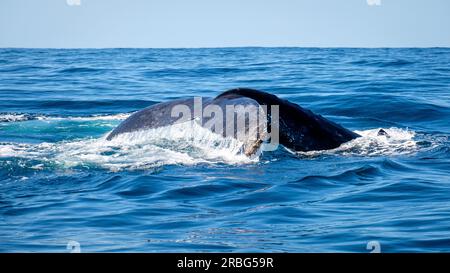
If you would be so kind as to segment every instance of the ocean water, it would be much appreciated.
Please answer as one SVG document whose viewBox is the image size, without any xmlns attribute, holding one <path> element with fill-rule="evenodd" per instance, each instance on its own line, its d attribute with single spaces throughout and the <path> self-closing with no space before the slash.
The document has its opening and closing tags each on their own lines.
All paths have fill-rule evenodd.
<svg viewBox="0 0 450 273">
<path fill-rule="evenodd" d="M 368 252 L 367 244 L 378 244 L 383 252 L 421 252 L 450 251 L 450 48 L 411 49 L 219 48 L 207 49 L 0 49 L 0 252 L 67 252 L 78 243 L 82 252 Z M 282 148 L 249 158 L 239 152 L 240 143 L 225 139 L 201 129 L 189 133 L 185 127 L 150 130 L 120 137 L 111 142 L 105 141 L 105 135 L 132 113 L 155 103 L 190 96 L 215 96 L 221 92 L 236 87 L 247 87 L 267 91 L 297 103 L 359 133 L 362 137 L 329 151 L 294 153 Z M 389 137 L 376 135 L 380 127 L 388 132 Z"/>
</svg>

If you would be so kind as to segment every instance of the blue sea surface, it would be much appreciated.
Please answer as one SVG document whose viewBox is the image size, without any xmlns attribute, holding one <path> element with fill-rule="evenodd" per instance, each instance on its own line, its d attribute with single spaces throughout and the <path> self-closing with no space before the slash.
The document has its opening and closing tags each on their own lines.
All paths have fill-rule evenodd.
<svg viewBox="0 0 450 273">
<path fill-rule="evenodd" d="M 0 49 L 0 252 L 68 252 L 73 244 L 79 243 L 82 252 L 369 252 L 367 245 L 371 240 L 380 245 L 382 252 L 450 252 L 450 48 L 403 49 L 303 48 L 215 48 L 211 49 Z M 153 104 L 177 98 L 199 96 L 217 96 L 220 92 L 237 87 L 247 87 L 267 91 L 294 102 L 359 133 L 362 137 L 329 151 L 294 153 L 282 148 L 250 159 L 239 153 L 236 145 L 204 132 L 197 132 L 194 140 L 187 138 L 184 131 L 151 131 L 106 142 L 105 135 L 132 113 Z M 381 127 L 390 135 L 376 135 Z"/>
</svg>

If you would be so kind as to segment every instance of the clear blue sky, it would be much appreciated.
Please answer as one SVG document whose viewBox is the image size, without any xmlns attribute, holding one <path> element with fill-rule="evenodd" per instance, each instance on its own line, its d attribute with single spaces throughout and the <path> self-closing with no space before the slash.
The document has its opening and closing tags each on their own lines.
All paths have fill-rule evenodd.
<svg viewBox="0 0 450 273">
<path fill-rule="evenodd" d="M 194 0 L 0 0 L 0 47 L 178 47 L 276 46 L 365 47 L 411 47 L 450 46 L 450 0 L 444 0 Z M 72 5 L 78 1 L 81 5 Z"/>
</svg>

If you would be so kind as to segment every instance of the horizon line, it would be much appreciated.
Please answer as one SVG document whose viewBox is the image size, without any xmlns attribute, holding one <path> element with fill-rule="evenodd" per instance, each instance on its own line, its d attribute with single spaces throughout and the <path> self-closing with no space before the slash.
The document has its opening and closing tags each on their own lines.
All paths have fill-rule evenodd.
<svg viewBox="0 0 450 273">
<path fill-rule="evenodd" d="M 306 48 L 304 49 L 310 48 L 333 49 L 391 49 L 417 49 L 440 48 L 450 48 L 450 46 L 216 46 L 182 47 L 125 47 L 121 46 L 115 47 L 36 47 L 8 46 L 4 47 L 0 46 L 0 49 L 222 49 L 245 48 Z"/>
</svg>

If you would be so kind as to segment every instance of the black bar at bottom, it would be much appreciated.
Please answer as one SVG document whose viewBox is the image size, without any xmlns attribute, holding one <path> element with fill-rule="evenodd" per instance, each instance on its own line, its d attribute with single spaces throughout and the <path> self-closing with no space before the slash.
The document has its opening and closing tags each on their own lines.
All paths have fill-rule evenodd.
<svg viewBox="0 0 450 273">
<path fill-rule="evenodd" d="M 48 267 L 63 266 L 59 269 L 72 269 L 85 271 L 86 269 L 110 267 L 118 270 L 123 269 L 128 270 L 134 267 L 140 268 L 141 272 L 252 272 L 286 272 L 294 270 L 301 272 L 314 272 L 330 268 L 339 269 L 379 270 L 380 273 L 391 267 L 386 267 L 385 262 L 395 262 L 401 265 L 403 269 L 412 268 L 417 270 L 417 266 L 430 263 L 424 259 L 431 259 L 434 265 L 440 260 L 445 262 L 449 260 L 450 254 L 324 254 L 265 253 L 170 253 L 164 254 L 102 253 L 97 254 L 91 253 L 68 254 L 0 254 L 0 262 L 5 268 L 9 262 L 16 271 L 22 267 L 47 269 Z"/>
</svg>

